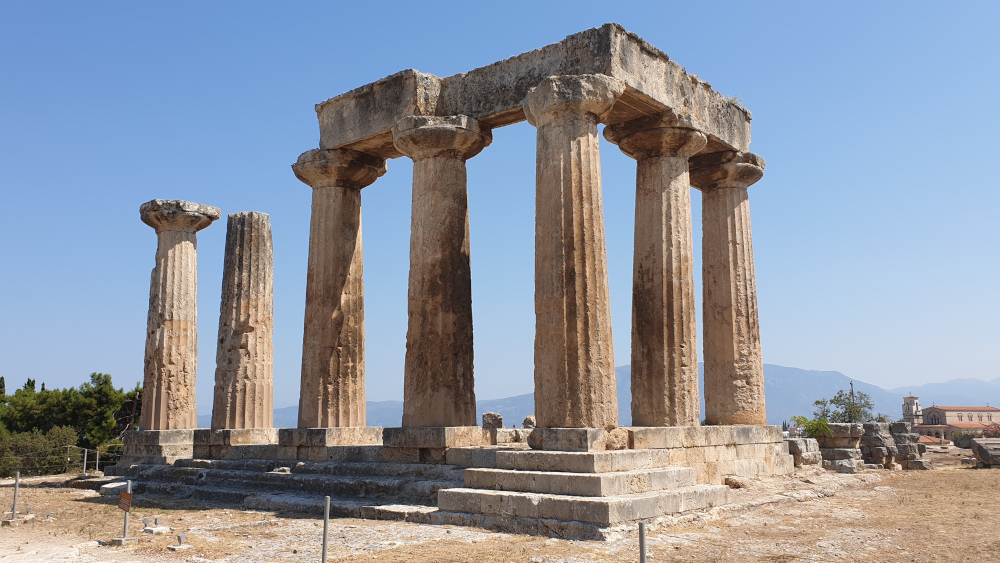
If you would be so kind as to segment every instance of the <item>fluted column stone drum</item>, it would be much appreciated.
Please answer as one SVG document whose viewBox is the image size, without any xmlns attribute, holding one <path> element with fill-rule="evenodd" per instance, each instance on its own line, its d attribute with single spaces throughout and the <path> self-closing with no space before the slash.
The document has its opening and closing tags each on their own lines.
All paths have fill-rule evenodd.
<svg viewBox="0 0 1000 563">
<path fill-rule="evenodd" d="M 212 423 L 212 429 L 253 429 L 273 427 L 273 251 L 271 229 L 268 214 L 259 212 L 239 212 L 228 216 L 222 287 Z"/>
</svg>

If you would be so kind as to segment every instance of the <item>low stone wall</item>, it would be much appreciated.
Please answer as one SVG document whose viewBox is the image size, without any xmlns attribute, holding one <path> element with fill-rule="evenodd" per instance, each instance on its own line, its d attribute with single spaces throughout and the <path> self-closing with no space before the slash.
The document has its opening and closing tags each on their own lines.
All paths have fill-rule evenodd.
<svg viewBox="0 0 1000 563">
<path fill-rule="evenodd" d="M 910 423 L 898 422 L 896 423 L 864 423 L 864 433 L 860 445 L 863 460 L 867 464 L 888 469 L 931 469 L 930 463 L 921 459 L 926 449 L 925 445 L 918 443 L 919 435 L 911 432 Z"/>
<path fill-rule="evenodd" d="M 784 440 L 788 446 L 789 452 L 793 457 L 795 467 L 801 467 L 807 465 L 816 465 L 822 462 L 822 457 L 817 440 L 813 438 L 788 438 Z"/>
<path fill-rule="evenodd" d="M 823 468 L 841 473 L 855 473 L 863 468 L 862 456 L 859 447 L 864 431 L 862 424 L 839 423 L 829 423 L 832 436 L 816 436 L 823 461 Z"/>
</svg>

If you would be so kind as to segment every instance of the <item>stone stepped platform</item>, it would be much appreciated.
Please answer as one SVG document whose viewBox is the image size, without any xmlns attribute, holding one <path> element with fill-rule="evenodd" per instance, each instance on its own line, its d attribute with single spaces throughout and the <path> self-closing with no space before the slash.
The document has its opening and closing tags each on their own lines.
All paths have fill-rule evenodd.
<svg viewBox="0 0 1000 563">
<path fill-rule="evenodd" d="M 447 453 L 452 463 L 469 466 L 464 475 L 464 487 L 441 490 L 438 496 L 438 520 L 450 514 L 454 520 L 486 520 L 488 526 L 514 531 L 523 531 L 588 539 L 605 539 L 641 521 L 670 517 L 727 504 L 729 487 L 723 485 L 698 483 L 696 468 L 670 466 L 670 452 L 655 450 L 630 450 L 579 452 L 495 450 L 487 448 L 454 448 Z"/>
<path fill-rule="evenodd" d="M 168 496 L 175 499 L 186 499 L 238 505 L 246 508 L 268 510 L 284 510 L 322 514 L 325 495 L 331 496 L 332 515 L 344 517 L 376 517 L 375 506 L 398 505 L 409 508 L 395 512 L 433 510 L 440 489 L 463 486 L 464 468 L 441 464 L 419 464 L 372 462 L 306 462 L 266 460 L 188 460 L 176 460 L 175 465 L 133 465 L 116 481 L 101 486 L 101 494 L 116 497 L 119 491 L 124 490 L 126 478 L 133 480 L 133 492 L 139 495 Z"/>
</svg>

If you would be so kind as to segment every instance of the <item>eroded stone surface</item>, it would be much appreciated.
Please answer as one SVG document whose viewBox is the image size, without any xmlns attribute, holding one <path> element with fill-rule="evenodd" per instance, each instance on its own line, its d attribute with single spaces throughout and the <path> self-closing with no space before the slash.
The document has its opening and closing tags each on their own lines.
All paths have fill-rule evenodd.
<svg viewBox="0 0 1000 563">
<path fill-rule="evenodd" d="M 155 266 L 151 274 L 150 294 L 144 367 L 143 402 L 140 425 L 143 430 L 165 430 L 197 428 L 197 415 L 195 401 L 195 384 L 197 373 L 197 231 L 205 228 L 222 215 L 217 207 L 178 200 L 152 200 L 140 206 L 140 216 L 143 222 L 155 229 L 158 241 Z"/>
<path fill-rule="evenodd" d="M 212 424 L 213 429 L 244 429 L 271 428 L 273 424 L 273 252 L 269 215 L 259 212 L 241 212 L 229 215 L 228 219 L 222 289 Z"/>
</svg>

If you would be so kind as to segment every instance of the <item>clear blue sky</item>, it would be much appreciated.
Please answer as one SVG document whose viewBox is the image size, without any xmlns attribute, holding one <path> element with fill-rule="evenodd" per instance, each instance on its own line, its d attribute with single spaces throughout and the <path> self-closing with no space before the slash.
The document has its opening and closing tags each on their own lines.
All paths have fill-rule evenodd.
<svg viewBox="0 0 1000 563">
<path fill-rule="evenodd" d="M 750 190 L 764 361 L 799 368 L 835 370 L 886 388 L 963 377 L 990 379 L 1000 376 L 1000 268 L 997 161 L 1000 79 L 999 3 L 863 2 L 505 2 L 501 3 L 21 2 L 0 3 L 0 244 L 0 371 L 11 388 L 31 376 L 53 387 L 79 385 L 91 371 L 109 372 L 126 388 L 141 380 L 148 285 L 156 244 L 154 232 L 138 220 L 138 205 L 153 198 L 185 199 L 218 206 L 226 213 L 255 209 L 271 214 L 275 254 L 275 405 L 297 404 L 311 189 L 295 180 L 288 165 L 319 141 L 313 104 L 405 68 L 448 76 L 555 42 L 571 34 L 614 20 L 641 36 L 726 95 L 739 94 L 754 115 L 752 150 L 767 159 L 767 174 Z M 532 391 L 534 129 L 524 123 L 495 131 L 494 144 L 469 162 L 477 395 L 484 399 Z M 368 397 L 374 400 L 401 398 L 405 336 L 411 167 L 408 159 L 395 159 L 384 177 L 364 192 L 364 222 Z M 629 363 L 634 162 L 605 142 L 602 153 L 616 365 Z M 200 412 L 210 411 L 225 228 L 221 221 L 199 234 Z"/>
</svg>

